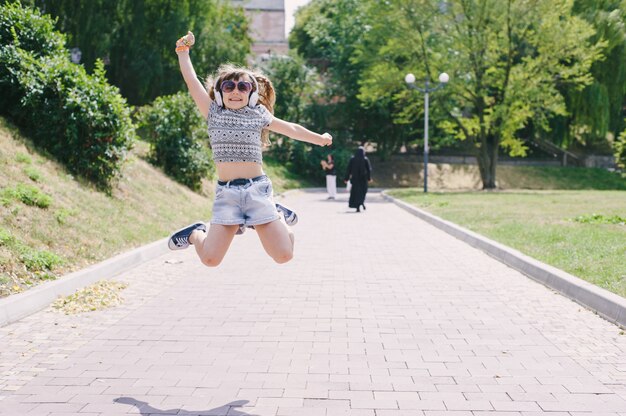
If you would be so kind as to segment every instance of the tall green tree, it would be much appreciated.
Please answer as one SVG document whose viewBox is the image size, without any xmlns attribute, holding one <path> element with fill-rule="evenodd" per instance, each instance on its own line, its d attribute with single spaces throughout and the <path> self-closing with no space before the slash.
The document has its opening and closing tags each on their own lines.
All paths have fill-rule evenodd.
<svg viewBox="0 0 626 416">
<path fill-rule="evenodd" d="M 307 126 L 312 128 L 312 123 L 307 110 L 314 104 L 315 98 L 323 88 L 318 72 L 313 67 L 307 66 L 303 58 L 293 52 L 288 55 L 273 55 L 261 65 L 263 69 L 272 81 L 276 92 L 275 115 L 279 118 Z M 296 142 L 292 140 L 287 140 L 282 136 L 272 134 L 271 143 L 271 153 L 274 158 L 282 162 L 291 162 L 296 148 Z"/>
<path fill-rule="evenodd" d="M 234 8 L 227 1 L 219 0 L 91 0 L 87 1 L 69 0 L 25 0 L 34 4 L 46 13 L 57 16 L 59 29 L 68 34 L 68 47 L 78 47 L 82 53 L 82 61 L 88 70 L 93 66 L 97 58 L 102 58 L 107 65 L 107 76 L 121 91 L 131 104 L 139 105 L 151 102 L 156 96 L 171 94 L 183 88 L 184 84 L 178 69 L 177 57 L 173 50 L 176 39 L 190 30 L 196 35 L 197 42 L 192 51 L 195 68 L 199 76 L 204 76 L 215 70 L 223 62 L 245 63 L 245 59 L 250 50 L 251 40 L 248 34 L 248 21 L 241 8 Z"/>
<path fill-rule="evenodd" d="M 564 147 L 573 147 L 591 152 L 596 151 L 608 151 L 610 144 L 624 128 L 626 83 L 626 0 L 575 0 L 573 12 L 593 25 L 596 31 L 591 41 L 604 41 L 603 58 L 593 63 L 591 70 L 593 77 L 592 83 L 581 90 L 569 89 L 563 91 L 567 104 L 569 114 L 565 117 L 557 117 L 553 122 L 555 129 L 555 140 Z"/>
<path fill-rule="evenodd" d="M 439 119 L 439 125 L 461 140 L 470 140 L 476 148 L 483 189 L 496 188 L 496 168 L 500 147 L 512 155 L 524 155 L 527 150 L 518 132 L 530 123 L 542 130 L 548 130 L 550 117 L 567 114 L 564 98 L 560 91 L 564 88 L 581 88 L 591 83 L 590 66 L 601 57 L 602 42 L 593 42 L 594 29 L 589 23 L 572 14 L 573 0 L 451 0 L 446 2 L 431 0 L 389 0 L 384 2 L 371 2 L 368 13 L 375 23 L 365 35 L 373 47 L 361 50 L 358 61 L 367 65 L 359 96 L 364 102 L 376 102 L 383 94 L 391 94 L 397 114 L 410 120 L 421 115 L 421 103 L 416 101 L 412 91 L 398 89 L 404 74 L 413 71 L 419 79 L 435 80 L 440 71 L 447 71 L 452 76 L 449 85 L 439 93 L 443 96 L 440 108 L 445 109 L 445 118 Z"/>
<path fill-rule="evenodd" d="M 396 151 L 402 144 L 407 136 L 407 126 L 390 123 L 389 98 L 387 94 L 382 94 L 377 102 L 369 102 L 365 107 L 358 97 L 360 81 L 366 68 L 363 62 L 353 60 L 364 40 L 364 34 L 370 26 L 367 6 L 372 0 L 312 0 L 307 6 L 300 9 L 296 17 L 296 23 L 289 38 L 290 46 L 305 58 L 308 63 L 317 67 L 324 78 L 326 89 L 318 101 L 324 105 L 313 108 L 313 122 L 321 127 L 329 126 L 338 141 L 370 142 L 377 144 L 377 151 L 384 156 Z"/>
</svg>

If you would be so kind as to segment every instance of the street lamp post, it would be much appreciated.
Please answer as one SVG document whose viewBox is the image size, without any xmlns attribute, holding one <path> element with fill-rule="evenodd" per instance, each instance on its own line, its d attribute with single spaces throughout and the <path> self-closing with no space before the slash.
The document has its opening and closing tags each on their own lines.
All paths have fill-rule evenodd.
<svg viewBox="0 0 626 416">
<path fill-rule="evenodd" d="M 417 90 L 425 94 L 424 118 L 424 193 L 428 193 L 428 162 L 429 148 L 428 144 L 429 134 L 429 94 L 434 91 L 444 86 L 449 81 L 449 77 L 447 73 L 441 73 L 439 76 L 439 84 L 432 88 L 428 79 L 425 80 L 423 88 L 417 87 L 415 83 L 416 78 L 411 72 L 405 76 L 405 81 L 409 88 Z"/>
</svg>

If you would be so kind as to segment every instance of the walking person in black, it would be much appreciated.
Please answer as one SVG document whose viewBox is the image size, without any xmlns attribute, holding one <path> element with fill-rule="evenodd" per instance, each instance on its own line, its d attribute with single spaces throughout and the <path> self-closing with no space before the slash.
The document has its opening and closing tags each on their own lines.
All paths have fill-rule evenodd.
<svg viewBox="0 0 626 416">
<path fill-rule="evenodd" d="M 360 212 L 360 208 L 366 209 L 364 203 L 368 188 L 368 183 L 372 181 L 371 176 L 372 167 L 369 160 L 365 155 L 365 150 L 363 146 L 359 146 L 350 160 L 348 165 L 345 182 L 351 181 L 350 182 L 352 186 L 350 191 L 349 206 L 351 208 L 356 208 L 356 212 Z"/>
</svg>

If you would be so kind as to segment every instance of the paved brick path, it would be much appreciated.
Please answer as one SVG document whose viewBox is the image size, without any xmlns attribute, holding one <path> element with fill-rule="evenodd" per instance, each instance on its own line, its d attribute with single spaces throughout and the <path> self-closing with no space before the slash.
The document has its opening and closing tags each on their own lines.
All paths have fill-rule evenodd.
<svg viewBox="0 0 626 416">
<path fill-rule="evenodd" d="M 123 306 L 103 311 L 70 316 L 48 309 L 0 329 L 0 415 L 158 415 L 403 416 L 626 415 L 626 336 L 616 327 L 570 301 L 414 217 L 375 194 L 368 195 L 368 210 L 360 215 L 348 212 L 345 193 L 338 202 L 326 201 L 323 193 L 295 192 L 283 200 L 299 211 L 300 222 L 296 227 L 297 252 L 294 261 L 279 267 L 265 255 L 254 232 L 237 237 L 223 264 L 215 270 L 202 267 L 190 250 L 169 254 L 124 274 L 118 279 L 129 283 Z"/>
</svg>

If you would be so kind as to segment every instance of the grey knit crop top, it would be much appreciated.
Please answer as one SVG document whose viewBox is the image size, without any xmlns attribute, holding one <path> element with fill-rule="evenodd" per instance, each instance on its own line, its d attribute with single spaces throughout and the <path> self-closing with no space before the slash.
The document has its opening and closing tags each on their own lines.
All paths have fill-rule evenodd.
<svg viewBox="0 0 626 416">
<path fill-rule="evenodd" d="M 261 135 L 262 129 L 267 127 L 273 121 L 273 116 L 264 106 L 260 104 L 253 108 L 247 106 L 236 110 L 224 108 L 212 102 L 210 106 L 208 117 L 208 131 L 214 162 L 251 162 L 262 163 L 262 148 Z"/>
</svg>

